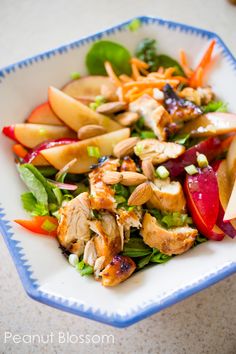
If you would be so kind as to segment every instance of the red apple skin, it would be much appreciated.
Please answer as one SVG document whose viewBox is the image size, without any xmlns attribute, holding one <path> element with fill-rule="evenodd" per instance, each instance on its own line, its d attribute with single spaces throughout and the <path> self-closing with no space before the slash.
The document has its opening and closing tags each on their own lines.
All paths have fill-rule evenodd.
<svg viewBox="0 0 236 354">
<path fill-rule="evenodd" d="M 48 102 L 46 102 L 42 104 L 33 109 L 26 121 L 26 122 L 30 123 L 39 124 L 60 125 L 64 125 L 62 121 L 58 118 L 52 110 Z"/>
<path fill-rule="evenodd" d="M 210 162 L 216 158 L 222 150 L 222 142 L 219 138 L 215 137 L 214 137 L 201 142 L 185 151 L 182 155 L 175 159 L 171 159 L 165 163 L 163 165 L 167 168 L 170 173 L 171 177 L 176 177 L 180 175 L 185 171 L 184 168 L 185 167 L 189 165 L 197 163 L 196 162 L 196 157 L 197 159 L 196 153 L 198 152 L 207 156 L 209 162 Z"/>
<path fill-rule="evenodd" d="M 9 125 L 11 126 L 7 126 L 3 127 L 2 132 L 4 135 L 18 143 L 19 142 L 16 137 L 15 134 L 14 129 L 14 125 Z"/>
<path fill-rule="evenodd" d="M 185 180 L 184 187 L 186 197 L 187 201 L 187 205 L 191 213 L 192 218 L 198 229 L 203 235 L 210 238 L 212 236 L 209 236 L 216 222 L 218 214 L 219 208 L 219 197 L 218 186 L 216 177 L 215 173 L 212 168 L 209 166 L 203 169 L 198 169 L 198 173 L 194 175 L 187 175 Z"/>
</svg>

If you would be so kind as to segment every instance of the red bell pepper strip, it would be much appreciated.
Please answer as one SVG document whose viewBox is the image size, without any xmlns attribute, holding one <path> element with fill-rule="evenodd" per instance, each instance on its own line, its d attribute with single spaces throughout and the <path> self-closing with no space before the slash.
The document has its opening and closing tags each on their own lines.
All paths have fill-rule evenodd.
<svg viewBox="0 0 236 354">
<path fill-rule="evenodd" d="M 36 216 L 29 220 L 24 220 L 20 219 L 14 220 L 15 222 L 28 230 L 29 230 L 34 233 L 47 235 L 50 236 L 56 237 L 57 235 L 58 220 L 54 217 L 50 216 Z"/>
</svg>

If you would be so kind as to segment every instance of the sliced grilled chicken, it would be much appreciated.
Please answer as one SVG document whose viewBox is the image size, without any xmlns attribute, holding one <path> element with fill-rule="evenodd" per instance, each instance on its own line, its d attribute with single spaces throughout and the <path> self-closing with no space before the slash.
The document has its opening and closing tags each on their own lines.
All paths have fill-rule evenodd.
<svg viewBox="0 0 236 354">
<path fill-rule="evenodd" d="M 80 194 L 80 195 L 73 199 L 60 209 L 60 219 L 58 229 L 58 239 L 61 245 L 69 251 L 78 255 L 81 255 L 84 251 L 85 244 L 90 238 L 89 220 L 91 217 L 91 209 L 88 192 L 85 192 Z"/>
<path fill-rule="evenodd" d="M 188 226 L 172 228 L 173 229 L 166 229 L 162 227 L 155 217 L 148 213 L 146 213 L 143 219 L 141 234 L 145 243 L 151 247 L 156 248 L 163 253 L 167 255 L 174 255 L 181 254 L 187 251 L 193 244 L 198 233 L 198 231 Z"/>
<path fill-rule="evenodd" d="M 167 137 L 166 127 L 172 122 L 172 118 L 163 106 L 161 105 L 154 99 L 150 95 L 145 94 L 129 104 L 129 110 L 133 112 L 137 113 L 144 118 L 144 125 L 149 128 L 153 130 L 153 131 L 160 141 L 166 141 Z"/>
<path fill-rule="evenodd" d="M 123 243 L 128 241 L 130 237 L 130 231 L 131 227 L 133 227 L 139 229 L 141 226 L 142 213 L 141 208 L 136 208 L 133 210 L 126 210 L 122 208 L 118 208 L 116 212 L 116 216 L 121 236 L 122 244 L 122 250 L 123 248 Z"/>
<path fill-rule="evenodd" d="M 214 99 L 214 94 L 211 87 L 207 86 L 209 87 L 202 88 L 200 87 L 196 89 L 189 87 L 184 88 L 179 94 L 180 97 L 193 102 L 197 105 L 201 106 L 202 105 L 208 104 L 210 102 Z"/>
<path fill-rule="evenodd" d="M 148 206 L 154 208 L 169 212 L 176 212 L 174 211 L 180 212 L 184 211 L 186 206 L 186 202 L 181 184 L 176 181 L 172 181 L 168 178 L 164 180 L 158 179 L 156 178 L 151 185 L 153 190 L 152 196 L 148 203 Z"/>
<path fill-rule="evenodd" d="M 102 284 L 103 286 L 107 286 L 109 287 L 117 285 L 122 282 L 126 280 L 129 276 L 130 277 L 136 268 L 136 266 L 134 262 L 131 258 L 127 256 L 117 255 L 112 260 L 105 268 L 101 273 L 102 279 Z"/>
<path fill-rule="evenodd" d="M 104 183 L 102 179 L 103 174 L 107 171 L 117 171 L 120 164 L 118 159 L 108 159 L 96 168 L 89 174 L 90 190 L 90 200 L 92 209 L 101 210 L 99 209 L 115 210 L 116 204 L 112 187 Z"/>
<path fill-rule="evenodd" d="M 98 257 L 105 257 L 104 260 L 103 266 L 106 266 L 112 259 L 116 255 L 121 251 L 121 243 L 122 245 L 121 238 L 119 228 L 116 221 L 115 217 L 108 212 L 100 212 L 99 217 L 100 219 L 90 221 L 89 224 L 90 229 L 95 233 L 94 242 L 95 247 L 96 251 Z"/>
<path fill-rule="evenodd" d="M 176 158 L 185 152 L 185 147 L 182 145 L 171 142 L 161 142 L 155 139 L 145 139 L 140 141 L 136 144 L 136 145 L 134 149 L 136 155 L 142 160 L 148 159 L 154 164 L 159 164 L 172 158 Z"/>
</svg>

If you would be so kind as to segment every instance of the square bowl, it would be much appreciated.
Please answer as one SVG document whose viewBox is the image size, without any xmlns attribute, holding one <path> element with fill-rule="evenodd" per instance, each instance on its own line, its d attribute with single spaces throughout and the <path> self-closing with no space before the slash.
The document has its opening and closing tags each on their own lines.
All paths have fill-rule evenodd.
<svg viewBox="0 0 236 354">
<path fill-rule="evenodd" d="M 15 264 L 23 285 L 28 295 L 38 301 L 71 313 L 119 327 L 126 327 L 203 289 L 230 275 L 236 271 L 236 242 L 226 237 L 222 242 L 207 242 L 164 264 L 150 267 L 139 272 L 117 287 L 110 289 L 102 287 L 100 283 L 88 278 L 80 276 L 65 260 L 58 247 L 56 240 L 46 237 L 35 236 L 10 221 L 16 218 L 26 218 L 20 202 L 20 194 L 25 190 L 17 174 L 9 142 L 4 138 L 0 138 L 1 150 L 0 163 L 3 167 L 0 176 L 1 194 L 0 217 L 0 228 Z M 47 87 L 51 85 L 61 88 L 68 80 L 69 73 L 75 71 L 86 74 L 84 59 L 87 52 L 92 43 L 103 38 L 116 41 L 126 46 L 132 53 L 140 40 L 147 37 L 156 38 L 159 52 L 178 58 L 180 48 L 185 49 L 189 56 L 192 67 L 196 64 L 206 47 L 210 39 L 215 38 L 217 58 L 208 81 L 222 100 L 228 102 L 230 111 L 236 112 L 236 103 L 234 95 L 234 89 L 236 74 L 236 61 L 222 40 L 214 33 L 182 24 L 151 17 L 140 17 L 141 27 L 134 33 L 127 28 L 128 21 L 106 30 L 17 63 L 0 70 L 0 90 L 1 104 L 0 108 L 1 126 L 22 122 L 34 107 L 47 99 Z"/>
</svg>

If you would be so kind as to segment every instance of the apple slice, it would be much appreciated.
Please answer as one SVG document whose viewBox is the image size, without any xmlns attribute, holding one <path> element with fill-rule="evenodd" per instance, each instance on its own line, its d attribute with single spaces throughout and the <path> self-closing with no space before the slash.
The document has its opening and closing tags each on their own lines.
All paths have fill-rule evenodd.
<svg viewBox="0 0 236 354">
<path fill-rule="evenodd" d="M 227 162 L 227 167 L 230 178 L 232 178 L 232 183 L 236 177 L 236 136 L 235 136 L 231 143 L 228 151 L 226 160 Z"/>
<path fill-rule="evenodd" d="M 198 169 L 198 173 L 193 175 L 187 175 L 185 181 L 184 187 L 187 199 L 187 205 L 191 213 L 192 218 L 198 229 L 201 232 L 207 237 L 207 232 L 212 230 L 216 222 L 218 214 L 219 208 L 219 199 L 218 186 L 216 176 L 214 170 L 209 166 L 203 169 Z"/>
<path fill-rule="evenodd" d="M 29 124 L 17 124 L 6 127 L 3 128 L 3 133 L 10 138 L 20 143 L 26 147 L 33 148 L 46 140 L 64 138 L 76 138 L 75 133 L 66 127 L 62 126 L 48 125 L 33 124 L 27 123 Z"/>
<path fill-rule="evenodd" d="M 228 221 L 234 219 L 236 219 L 236 178 L 233 185 L 233 187 L 229 200 L 226 210 L 225 209 L 224 221 Z"/>
<path fill-rule="evenodd" d="M 197 152 L 198 152 L 207 156 L 209 162 L 210 162 L 219 155 L 222 151 L 222 143 L 220 139 L 216 137 L 214 138 L 210 138 L 206 140 L 201 142 L 185 151 L 182 155 L 175 159 L 171 159 L 167 161 L 167 162 L 163 164 L 168 170 L 173 178 L 178 176 L 182 174 L 184 171 L 184 167 L 196 163 L 197 156 Z"/>
<path fill-rule="evenodd" d="M 84 173 L 89 171 L 91 166 L 92 165 L 97 163 L 98 159 L 97 157 L 92 157 L 88 155 L 87 148 L 91 146 L 98 148 L 101 156 L 112 155 L 114 145 L 130 136 L 130 128 L 125 128 L 120 130 L 119 130 L 95 137 L 74 143 L 45 150 L 42 150 L 41 153 L 49 162 L 53 166 L 59 170 L 69 162 L 76 157 L 77 161 L 70 169 L 69 172 L 74 173 Z"/>
<path fill-rule="evenodd" d="M 96 96 L 101 95 L 106 96 L 109 92 L 109 97 L 105 97 L 115 100 L 117 100 L 116 91 L 117 88 L 108 76 L 86 76 L 79 79 L 71 81 L 62 88 L 62 91 L 68 95 L 84 103 L 95 101 Z"/>
<path fill-rule="evenodd" d="M 63 92 L 53 87 L 50 87 L 48 92 L 49 98 L 49 102 L 53 110 L 58 117 L 68 126 L 77 132 L 82 126 L 90 124 L 94 124 L 103 126 L 108 132 L 117 130 L 121 128 L 120 124 L 105 116 L 94 111 L 82 103 L 75 99 L 69 96 Z"/>
<path fill-rule="evenodd" d="M 231 186 L 229 182 L 229 177 L 227 169 L 227 165 L 226 160 L 221 160 L 223 161 L 218 161 L 214 163 L 213 168 L 216 173 L 217 181 L 218 182 L 219 196 L 220 203 L 219 207 L 219 211 L 216 223 L 219 228 L 232 238 L 236 237 L 236 221 L 224 221 L 224 216 L 229 200 L 229 199 L 231 192 Z"/>
<path fill-rule="evenodd" d="M 216 112 L 212 112 L 201 116 L 195 119 L 190 121 L 184 125 L 183 129 L 181 129 L 180 133 L 186 134 L 190 133 L 192 137 L 204 137 L 220 135 L 225 134 L 236 131 L 236 114 L 228 113 Z"/>
<path fill-rule="evenodd" d="M 36 107 L 31 113 L 27 119 L 26 122 L 34 124 L 40 124 L 59 125 L 64 125 L 62 121 L 58 118 L 52 110 L 48 102 L 46 102 Z"/>
</svg>

